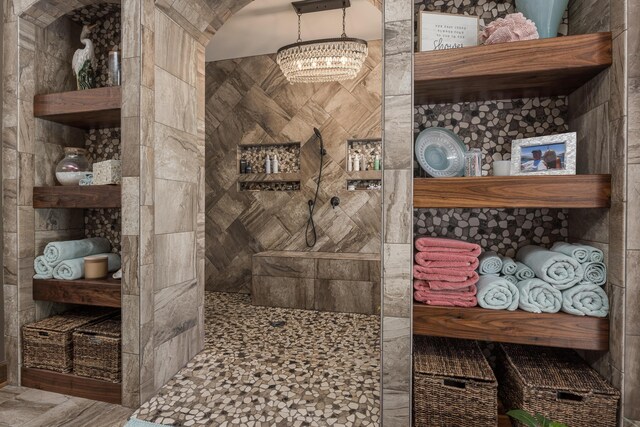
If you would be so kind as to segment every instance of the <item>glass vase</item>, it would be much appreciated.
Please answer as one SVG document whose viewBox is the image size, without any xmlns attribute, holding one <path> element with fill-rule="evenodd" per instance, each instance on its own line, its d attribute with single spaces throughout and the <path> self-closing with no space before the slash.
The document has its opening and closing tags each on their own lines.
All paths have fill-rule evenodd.
<svg viewBox="0 0 640 427">
<path fill-rule="evenodd" d="M 82 148 L 70 147 L 66 147 L 64 150 L 65 156 L 58 164 L 56 168 L 56 178 L 61 185 L 68 186 L 79 185 L 80 180 L 84 178 L 91 170 L 91 166 L 86 157 L 86 150 Z"/>
</svg>

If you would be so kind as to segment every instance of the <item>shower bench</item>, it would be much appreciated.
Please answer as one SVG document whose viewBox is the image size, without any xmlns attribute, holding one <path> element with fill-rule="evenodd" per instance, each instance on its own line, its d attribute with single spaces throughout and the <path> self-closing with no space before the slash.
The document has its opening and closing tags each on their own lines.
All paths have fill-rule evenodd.
<svg viewBox="0 0 640 427">
<path fill-rule="evenodd" d="M 252 262 L 252 281 L 251 288 L 252 304 L 264 306 L 369 314 L 379 314 L 381 297 L 380 292 L 380 254 L 364 253 L 339 253 L 283 251 L 270 251 L 254 254 Z"/>
</svg>

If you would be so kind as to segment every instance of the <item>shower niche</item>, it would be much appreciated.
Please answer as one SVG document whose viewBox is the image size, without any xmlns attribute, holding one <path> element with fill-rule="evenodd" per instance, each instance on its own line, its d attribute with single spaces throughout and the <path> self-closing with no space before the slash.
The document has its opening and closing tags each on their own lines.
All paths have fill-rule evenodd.
<svg viewBox="0 0 640 427">
<path fill-rule="evenodd" d="M 382 184 L 382 140 L 378 138 L 374 139 L 362 139 L 348 140 L 346 144 L 346 166 L 348 178 L 347 181 L 347 191 L 357 191 L 361 190 L 376 191 L 381 190 Z"/>
<path fill-rule="evenodd" d="M 300 152 L 301 145 L 298 141 L 275 144 L 246 144 L 238 146 L 237 153 L 238 191 L 300 191 Z"/>
</svg>

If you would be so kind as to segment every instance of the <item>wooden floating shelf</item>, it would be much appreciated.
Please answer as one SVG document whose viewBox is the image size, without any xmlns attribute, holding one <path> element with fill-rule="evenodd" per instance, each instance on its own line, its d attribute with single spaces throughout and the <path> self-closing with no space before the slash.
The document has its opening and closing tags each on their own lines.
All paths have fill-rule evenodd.
<svg viewBox="0 0 640 427">
<path fill-rule="evenodd" d="M 612 37 L 610 32 L 569 36 L 473 47 L 415 53 L 414 66 L 414 95 L 416 104 L 453 103 L 478 100 L 509 99 L 528 97 L 542 97 L 569 94 L 612 64 Z"/>
<path fill-rule="evenodd" d="M 287 182 L 300 181 L 300 172 L 295 172 L 293 173 L 283 173 L 261 174 L 242 174 L 238 175 L 238 182 L 249 182 L 253 183 L 266 182 Z"/>
<path fill-rule="evenodd" d="M 381 170 L 370 170 L 368 171 L 355 171 L 347 172 L 349 180 L 382 180 L 383 174 Z"/>
<path fill-rule="evenodd" d="M 121 280 L 112 279 L 94 280 L 75 280 L 71 281 L 51 279 L 33 279 L 33 299 L 38 300 L 72 304 L 76 304 L 109 307 L 117 308 L 121 307 Z"/>
<path fill-rule="evenodd" d="M 33 187 L 33 208 L 117 208 L 121 207 L 121 186 L 117 185 L 97 185 L 93 186 L 59 186 L 37 187 Z"/>
<path fill-rule="evenodd" d="M 40 369 L 21 367 L 21 386 L 84 398 L 116 404 L 121 404 L 121 384 L 89 378 L 79 376 L 68 373 L 61 373 Z"/>
<path fill-rule="evenodd" d="M 413 311 L 413 332 L 417 335 L 435 336 L 521 344 L 604 351 L 609 349 L 609 319 L 572 315 L 564 313 L 548 314 L 537 314 L 521 311 L 490 310 L 477 307 L 469 308 L 445 307 L 430 306 L 414 302 Z"/>
<path fill-rule="evenodd" d="M 38 95 L 34 96 L 34 116 L 43 119 L 67 125 L 86 129 L 120 127 L 121 118 L 121 90 L 119 86 L 75 91 Z"/>
<path fill-rule="evenodd" d="M 413 202 L 415 208 L 606 208 L 610 207 L 611 181 L 610 175 L 560 175 L 556 176 L 510 176 L 488 177 L 430 178 L 414 178 L 414 189 Z"/>
</svg>

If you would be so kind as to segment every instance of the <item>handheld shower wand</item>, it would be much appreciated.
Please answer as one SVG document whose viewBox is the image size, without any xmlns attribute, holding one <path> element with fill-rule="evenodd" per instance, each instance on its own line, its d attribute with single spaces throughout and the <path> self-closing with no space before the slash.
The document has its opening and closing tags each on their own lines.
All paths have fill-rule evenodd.
<svg viewBox="0 0 640 427">
<path fill-rule="evenodd" d="M 325 152 L 323 138 L 320 130 L 314 127 L 314 133 L 320 144 L 320 165 L 316 189 L 314 199 L 308 201 L 309 211 L 309 218 L 306 226 L 305 237 L 306 243 L 308 247 L 314 247 L 317 241 L 317 234 L 313 216 L 318 197 L 320 187 L 321 183 L 324 160 Z M 311 229 L 312 238 L 310 240 L 309 231 Z"/>
</svg>

